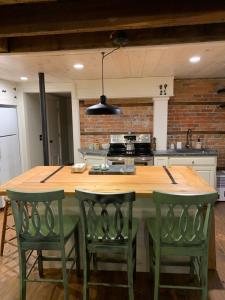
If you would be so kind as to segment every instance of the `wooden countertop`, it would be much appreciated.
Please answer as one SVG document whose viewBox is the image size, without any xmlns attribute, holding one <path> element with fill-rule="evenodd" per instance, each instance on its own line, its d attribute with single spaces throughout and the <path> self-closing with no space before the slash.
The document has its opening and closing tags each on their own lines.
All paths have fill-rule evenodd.
<svg viewBox="0 0 225 300">
<path fill-rule="evenodd" d="M 0 186 L 0 195 L 5 195 L 7 189 L 17 189 L 33 191 L 41 191 L 49 189 L 64 189 L 66 195 L 72 195 L 76 188 L 86 189 L 95 192 L 102 192 L 135 191 L 140 196 L 150 196 L 154 190 L 159 190 L 168 192 L 189 193 L 197 193 L 214 192 L 214 189 L 207 184 L 195 171 L 188 167 L 182 166 L 176 166 L 168 167 L 168 169 L 177 183 L 178 184 L 172 184 L 171 180 L 162 166 L 136 166 L 136 175 L 88 175 L 88 169 L 83 173 L 71 173 L 69 166 L 64 167 L 43 183 L 40 182 L 60 167 L 56 166 L 38 166 L 16 177 L 4 184 Z"/>
</svg>

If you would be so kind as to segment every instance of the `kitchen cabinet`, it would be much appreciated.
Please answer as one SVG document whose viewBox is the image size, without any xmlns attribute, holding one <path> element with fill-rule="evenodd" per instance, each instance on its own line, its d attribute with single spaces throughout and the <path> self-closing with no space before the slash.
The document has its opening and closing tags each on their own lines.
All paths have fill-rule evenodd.
<svg viewBox="0 0 225 300">
<path fill-rule="evenodd" d="M 5 81 L 0 81 L 0 104 L 7 104 L 11 105 L 12 104 L 16 104 L 16 98 L 17 100 L 16 91 L 16 87 L 12 83 Z"/>
<path fill-rule="evenodd" d="M 166 157 L 162 156 L 162 157 L 160 156 L 158 157 L 154 157 L 154 165 L 157 166 L 167 166 L 168 164 L 168 157 Z"/>
<path fill-rule="evenodd" d="M 20 157 L 20 152 L 18 132 L 17 119 L 17 113 L 15 107 L 0 107 L 0 185 L 7 181 L 16 176 L 21 172 Z M 0 209 L 4 203 L 0 196 Z"/>
<path fill-rule="evenodd" d="M 169 165 L 178 166 L 189 166 L 193 168 L 202 178 L 208 182 L 211 186 L 216 187 L 216 175 L 217 157 L 215 156 L 184 156 L 186 157 L 178 156 L 155 156 L 154 159 L 154 165 L 161 166 L 171 166 Z"/>
</svg>

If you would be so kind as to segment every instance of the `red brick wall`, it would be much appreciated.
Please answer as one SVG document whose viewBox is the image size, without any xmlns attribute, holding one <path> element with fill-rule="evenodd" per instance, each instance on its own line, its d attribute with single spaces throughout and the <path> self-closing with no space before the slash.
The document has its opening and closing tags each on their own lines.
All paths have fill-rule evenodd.
<svg viewBox="0 0 225 300">
<path fill-rule="evenodd" d="M 189 127 L 193 130 L 193 141 L 196 142 L 199 135 L 204 146 L 208 148 L 217 149 L 219 153 L 218 160 L 218 166 L 225 169 L 225 108 L 219 108 L 219 104 L 225 101 L 225 94 L 218 95 L 216 92 L 219 88 L 225 87 L 225 79 L 182 79 L 180 80 L 175 80 L 174 91 L 175 96 L 169 100 L 168 119 L 168 147 L 172 142 L 181 141 L 185 144 L 186 136 L 186 132 Z M 80 103 L 81 146 L 86 147 L 91 143 L 97 141 L 101 143 L 107 143 L 109 140 L 109 134 L 122 132 L 121 133 L 130 131 L 135 132 L 145 132 L 152 133 L 152 103 L 137 99 L 135 100 L 124 99 L 116 100 L 115 104 L 121 107 L 123 112 L 121 116 L 85 116 L 86 105 L 90 105 L 90 101 L 85 101 Z"/>
<path fill-rule="evenodd" d="M 168 118 L 168 147 L 171 143 L 175 143 L 178 141 L 182 141 L 184 146 L 186 141 L 186 132 L 189 127 L 193 130 L 193 146 L 197 140 L 199 135 L 204 146 L 205 147 L 218 150 L 219 155 L 218 158 L 218 168 L 225 168 L 225 108 L 219 108 L 219 103 L 224 102 L 225 104 L 225 94 L 218 95 L 216 92 L 220 87 L 225 87 L 225 79 L 194 79 L 186 80 L 175 80 L 175 86 L 174 97 L 169 101 Z"/>
<path fill-rule="evenodd" d="M 80 117 L 81 139 L 81 147 L 88 147 L 88 144 L 98 141 L 100 143 L 109 143 L 109 134 L 121 133 L 125 133 L 129 131 L 136 133 L 140 133 L 144 132 L 148 133 L 152 133 L 152 103 L 149 101 L 137 99 L 137 100 L 122 99 L 121 101 L 117 100 L 115 104 L 121 108 L 122 114 L 118 115 L 98 116 L 89 116 L 85 114 L 86 105 L 90 105 L 90 101 L 80 102 Z"/>
</svg>

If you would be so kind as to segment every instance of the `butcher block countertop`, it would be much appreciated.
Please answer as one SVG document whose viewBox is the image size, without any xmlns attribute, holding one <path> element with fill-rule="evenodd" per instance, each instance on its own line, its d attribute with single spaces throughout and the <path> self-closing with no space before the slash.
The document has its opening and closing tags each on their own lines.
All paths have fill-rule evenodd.
<svg viewBox="0 0 225 300">
<path fill-rule="evenodd" d="M 63 189 L 66 195 L 72 195 L 77 188 L 89 190 L 95 192 L 114 192 L 135 191 L 138 196 L 150 196 L 154 190 L 182 193 L 201 193 L 212 192 L 215 190 L 206 183 L 195 171 L 188 167 L 182 166 L 176 166 L 168 167 L 167 169 L 176 183 L 174 184 L 164 167 L 158 166 L 136 166 L 136 173 L 133 175 L 88 175 L 89 167 L 82 173 L 71 173 L 71 169 L 68 165 L 60 169 L 59 166 L 39 166 L 33 168 L 17 177 L 0 186 L 0 195 L 5 195 L 7 189 L 17 189 L 33 191 L 41 191 L 51 189 Z M 50 176 L 54 171 L 58 171 L 56 173 Z"/>
<path fill-rule="evenodd" d="M 214 189 L 193 170 L 189 167 L 183 166 L 172 166 L 167 168 L 160 166 L 136 166 L 136 171 L 134 175 L 89 175 L 88 173 L 90 168 L 88 168 L 82 173 L 71 173 L 71 167 L 67 166 L 63 167 L 55 166 L 38 166 L 28 171 L 0 186 L 0 195 L 5 195 L 7 189 L 13 189 L 24 190 L 33 192 L 38 191 L 42 191 L 52 189 L 63 189 L 68 196 L 73 195 L 76 188 L 89 190 L 95 192 L 114 192 L 135 191 L 137 195 L 137 198 L 151 201 L 151 195 L 154 190 L 158 190 L 167 192 L 184 193 L 201 193 L 214 192 Z M 216 270 L 215 242 L 215 226 L 214 219 L 213 217 L 210 243 L 209 248 L 209 268 Z"/>
</svg>

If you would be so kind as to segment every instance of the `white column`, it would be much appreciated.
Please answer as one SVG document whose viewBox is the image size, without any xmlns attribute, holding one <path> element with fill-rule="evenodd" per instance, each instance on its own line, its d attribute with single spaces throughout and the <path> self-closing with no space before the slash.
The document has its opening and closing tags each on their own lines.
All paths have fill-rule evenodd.
<svg viewBox="0 0 225 300">
<path fill-rule="evenodd" d="M 156 150 L 166 150 L 167 148 L 167 136 L 168 116 L 168 103 L 169 97 L 154 97 L 153 100 L 153 135 L 156 139 Z"/>
<path fill-rule="evenodd" d="M 76 163 L 80 161 L 81 159 L 78 150 L 80 147 L 80 119 L 79 104 L 79 100 L 77 96 L 77 90 L 75 85 L 74 85 L 71 91 L 72 105 L 72 114 L 73 132 L 74 151 L 74 163 Z"/>
</svg>

